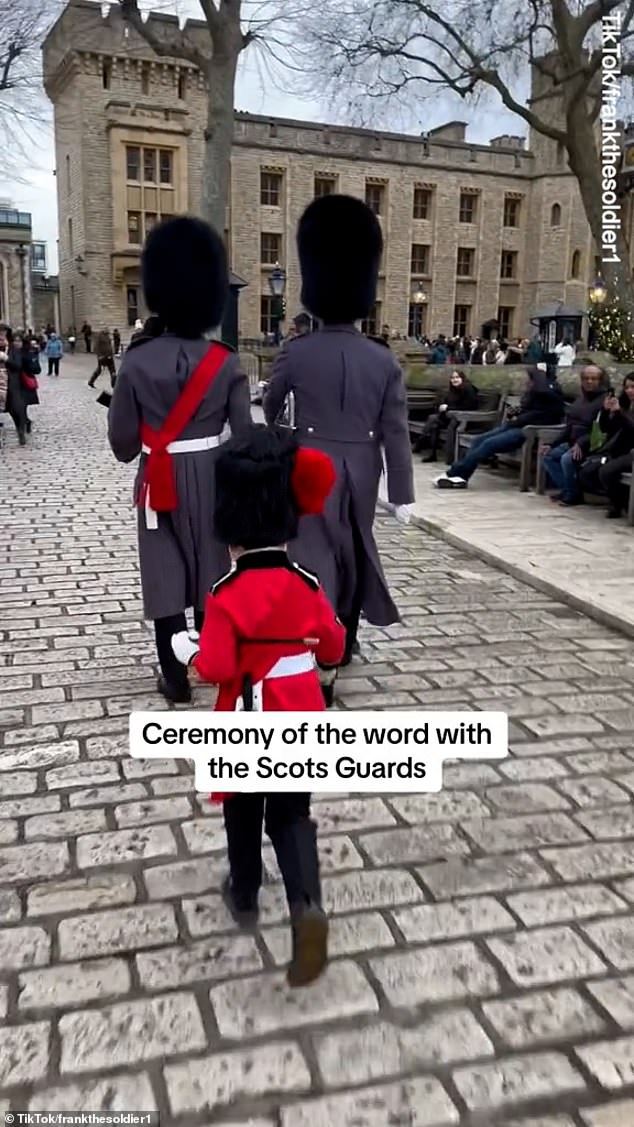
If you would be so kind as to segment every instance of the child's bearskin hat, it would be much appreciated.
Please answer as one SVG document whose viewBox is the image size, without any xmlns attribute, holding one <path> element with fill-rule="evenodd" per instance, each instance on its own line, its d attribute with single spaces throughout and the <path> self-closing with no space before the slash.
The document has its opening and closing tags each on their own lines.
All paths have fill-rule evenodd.
<svg viewBox="0 0 634 1127">
<path fill-rule="evenodd" d="M 377 217 L 362 200 L 343 195 L 327 195 L 314 200 L 306 209 L 300 219 L 297 232 L 297 245 L 302 278 L 302 305 L 314 316 L 326 324 L 348 324 L 367 317 L 375 301 L 379 268 L 383 245 L 382 231 Z"/>
<path fill-rule="evenodd" d="M 210 225 L 198 218 L 179 216 L 156 225 L 147 237 L 142 256 L 143 286 L 147 305 L 152 314 L 157 315 L 165 329 L 185 338 L 194 339 L 217 327 L 221 322 L 228 295 L 229 278 L 227 256 L 224 242 Z"/>
<path fill-rule="evenodd" d="M 216 463 L 214 527 L 217 538 L 224 544 L 251 550 L 283 544 L 297 537 L 299 516 L 320 514 L 336 479 L 334 467 L 328 456 L 314 449 L 300 448 L 292 432 L 285 429 L 273 430 L 261 425 L 254 425 L 245 436 L 232 439 L 223 449 Z"/>
</svg>

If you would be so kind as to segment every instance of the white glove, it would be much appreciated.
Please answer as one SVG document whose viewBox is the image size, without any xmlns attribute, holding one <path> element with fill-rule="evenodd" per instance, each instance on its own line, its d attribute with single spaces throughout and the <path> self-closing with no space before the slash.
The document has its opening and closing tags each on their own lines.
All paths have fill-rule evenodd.
<svg viewBox="0 0 634 1127">
<path fill-rule="evenodd" d="M 398 522 L 406 525 L 410 522 L 413 506 L 411 505 L 402 505 L 398 506 L 395 506 L 394 514 Z"/>
<path fill-rule="evenodd" d="M 439 411 L 442 412 L 447 411 L 448 409 L 448 405 L 446 404 L 442 404 L 441 406 L 440 404 Z"/>
<path fill-rule="evenodd" d="M 184 630 L 173 635 L 171 641 L 173 651 L 178 661 L 187 666 L 190 664 L 193 658 L 199 651 L 199 644 L 198 646 L 199 635 L 197 632 Z"/>
</svg>

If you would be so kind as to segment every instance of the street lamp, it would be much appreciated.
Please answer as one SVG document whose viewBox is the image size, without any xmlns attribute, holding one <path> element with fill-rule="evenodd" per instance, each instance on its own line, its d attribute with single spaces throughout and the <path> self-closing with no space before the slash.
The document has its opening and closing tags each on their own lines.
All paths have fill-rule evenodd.
<svg viewBox="0 0 634 1127">
<path fill-rule="evenodd" d="M 27 300 L 27 284 L 25 262 L 29 251 L 21 244 L 17 247 L 15 252 L 19 259 L 20 263 L 20 269 L 22 296 L 23 323 L 26 331 L 28 321 Z"/>
<path fill-rule="evenodd" d="M 589 293 L 589 298 L 592 304 L 602 305 L 607 296 L 607 288 L 603 280 L 599 274 L 590 288 Z"/>
<path fill-rule="evenodd" d="M 284 297 L 286 281 L 286 273 L 281 267 L 279 263 L 275 263 L 274 267 L 269 277 L 269 285 L 273 299 L 272 304 L 272 317 L 274 337 L 274 341 L 276 345 L 280 344 L 281 335 L 280 330 L 280 324 L 284 319 Z"/>
<path fill-rule="evenodd" d="M 423 288 L 421 282 L 416 282 L 412 298 L 415 308 L 414 314 L 413 335 L 417 338 L 423 336 L 423 309 L 428 301 L 428 296 Z"/>
</svg>

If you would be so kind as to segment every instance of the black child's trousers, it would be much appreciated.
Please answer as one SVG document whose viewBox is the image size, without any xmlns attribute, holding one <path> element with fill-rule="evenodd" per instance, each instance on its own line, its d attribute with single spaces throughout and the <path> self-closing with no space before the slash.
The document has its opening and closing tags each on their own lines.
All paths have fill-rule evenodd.
<svg viewBox="0 0 634 1127">
<path fill-rule="evenodd" d="M 291 911 L 310 902 L 321 906 L 321 896 L 315 824 L 310 819 L 310 794 L 239 794 L 224 802 L 224 819 L 227 838 L 232 891 L 235 902 L 242 909 L 248 909 L 255 904 L 262 881 L 262 836 L 263 826 L 273 846 L 284 883 L 288 903 Z"/>
</svg>

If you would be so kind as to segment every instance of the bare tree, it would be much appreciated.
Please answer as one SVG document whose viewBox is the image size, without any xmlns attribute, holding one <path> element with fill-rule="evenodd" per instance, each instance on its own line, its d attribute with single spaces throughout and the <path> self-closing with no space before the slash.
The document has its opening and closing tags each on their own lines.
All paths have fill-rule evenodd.
<svg viewBox="0 0 634 1127">
<path fill-rule="evenodd" d="M 207 114 L 201 197 L 201 213 L 221 233 L 225 226 L 225 210 L 228 197 L 230 160 L 234 128 L 234 100 L 237 69 L 242 55 L 252 44 L 261 46 L 275 60 L 277 43 L 274 27 L 276 22 L 288 23 L 293 17 L 293 4 L 279 0 L 198 0 L 207 35 L 194 38 L 184 25 L 178 29 L 171 24 L 168 31 L 143 18 L 138 0 L 118 0 L 123 16 L 157 55 L 184 60 L 195 66 L 205 77 L 207 94 Z M 279 40 L 281 51 L 286 50 L 286 40 Z M 174 3 L 168 6 L 173 10 L 178 6 Z"/>
<path fill-rule="evenodd" d="M 28 140 L 30 126 L 44 117 L 46 113 L 41 87 L 41 67 L 40 50 L 41 42 L 56 12 L 54 3 L 48 3 L 44 0 L 0 0 L 0 134 L 3 138 L 19 146 Z"/>
<path fill-rule="evenodd" d="M 602 243 L 602 161 L 596 126 L 602 110 L 601 43 L 602 19 L 620 16 L 619 45 L 622 75 L 634 75 L 634 58 L 630 53 L 634 31 L 634 0 L 320 0 L 318 13 L 303 23 L 303 63 L 309 78 L 344 93 L 351 107 L 371 103 L 377 111 L 382 100 L 416 99 L 448 90 L 463 100 L 473 100 L 486 91 L 495 93 L 505 108 L 537 132 L 559 143 L 567 153 L 569 166 L 577 181 L 587 219 L 598 249 Z M 603 274 L 610 289 L 628 311 L 634 326 L 634 298 L 626 238 L 622 224 L 616 233 L 615 255 L 603 254 Z M 517 91 L 531 67 L 541 76 L 543 89 L 531 101 Z"/>
</svg>

